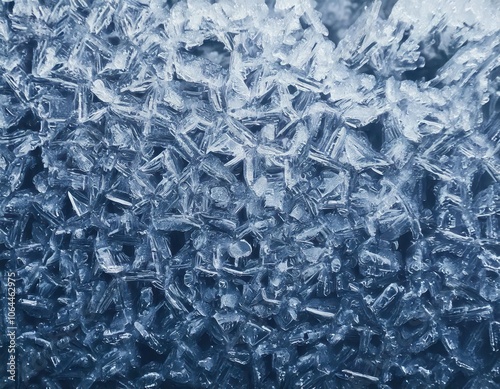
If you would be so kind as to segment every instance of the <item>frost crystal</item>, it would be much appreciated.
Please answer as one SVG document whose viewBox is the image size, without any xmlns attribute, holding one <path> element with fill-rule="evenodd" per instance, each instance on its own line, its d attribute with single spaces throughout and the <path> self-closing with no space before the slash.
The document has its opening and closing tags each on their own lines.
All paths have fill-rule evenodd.
<svg viewBox="0 0 500 389">
<path fill-rule="evenodd" d="M 500 387 L 500 93 L 500 12 L 495 0 L 294 0 L 191 0 L 185 1 L 149 0 L 4 0 L 0 8 L 0 263 L 2 293 L 6 294 L 7 271 L 17 273 L 17 379 L 22 388 L 441 388 L 491 389 Z M 2 299 L 2 367 L 6 361 L 7 299 Z M 2 371 L 2 386 L 11 385 Z"/>
</svg>

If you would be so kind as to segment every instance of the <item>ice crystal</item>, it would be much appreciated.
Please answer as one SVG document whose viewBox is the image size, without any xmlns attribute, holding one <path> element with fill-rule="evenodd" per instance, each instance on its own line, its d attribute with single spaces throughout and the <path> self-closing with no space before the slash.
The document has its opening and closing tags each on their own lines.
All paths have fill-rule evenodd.
<svg viewBox="0 0 500 389">
<path fill-rule="evenodd" d="M 500 12 L 495 0 L 269 0 L 171 1 L 163 0 L 4 0 L 0 9 L 0 261 L 3 293 L 7 271 L 17 272 L 17 339 L 18 381 L 22 388 L 451 388 L 486 389 L 500 386 L 500 109 Z"/>
</svg>

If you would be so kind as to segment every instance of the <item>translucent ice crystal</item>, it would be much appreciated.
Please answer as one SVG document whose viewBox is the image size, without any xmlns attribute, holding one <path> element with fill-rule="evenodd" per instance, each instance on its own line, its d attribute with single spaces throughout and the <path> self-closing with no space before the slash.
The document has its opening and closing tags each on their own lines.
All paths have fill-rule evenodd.
<svg viewBox="0 0 500 389">
<path fill-rule="evenodd" d="M 500 386 L 500 12 L 495 0 L 267 0 L 129 0 L 98 1 L 78 0 L 4 0 L 0 9 L 0 284 L 5 296 L 8 271 L 16 274 L 18 384 L 28 388 L 496 388 Z M 2 367 L 8 353 L 2 336 Z M 4 335 L 8 326 L 5 313 L 1 322 Z M 7 299 L 2 299 L 2 312 L 8 312 Z M 11 384 L 2 372 L 2 385 Z"/>
</svg>

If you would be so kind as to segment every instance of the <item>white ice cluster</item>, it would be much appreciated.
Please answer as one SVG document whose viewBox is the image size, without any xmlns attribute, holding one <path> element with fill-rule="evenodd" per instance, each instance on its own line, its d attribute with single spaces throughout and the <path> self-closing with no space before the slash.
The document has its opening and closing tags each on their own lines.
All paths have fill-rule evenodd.
<svg viewBox="0 0 500 389">
<path fill-rule="evenodd" d="M 0 6 L 0 265 L 2 293 L 6 272 L 15 271 L 18 278 L 18 366 L 22 388 L 310 388 L 441 388 L 492 389 L 500 387 L 500 9 L 496 0 L 192 0 L 3 0 Z"/>
</svg>

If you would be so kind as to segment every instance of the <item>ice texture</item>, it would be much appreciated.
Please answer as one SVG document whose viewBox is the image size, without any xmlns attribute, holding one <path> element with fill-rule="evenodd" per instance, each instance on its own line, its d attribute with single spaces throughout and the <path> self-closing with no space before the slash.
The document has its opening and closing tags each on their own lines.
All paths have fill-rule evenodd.
<svg viewBox="0 0 500 389">
<path fill-rule="evenodd" d="M 18 381 L 21 388 L 395 388 L 499 389 L 500 385 L 500 9 L 496 0 L 187 0 L 4 0 L 0 6 L 0 262 L 2 297 L 8 270 L 17 272 L 17 339 Z M 2 298 L 2 358 L 6 357 L 7 300 Z M 10 384 L 2 370 L 2 385 Z"/>
</svg>

